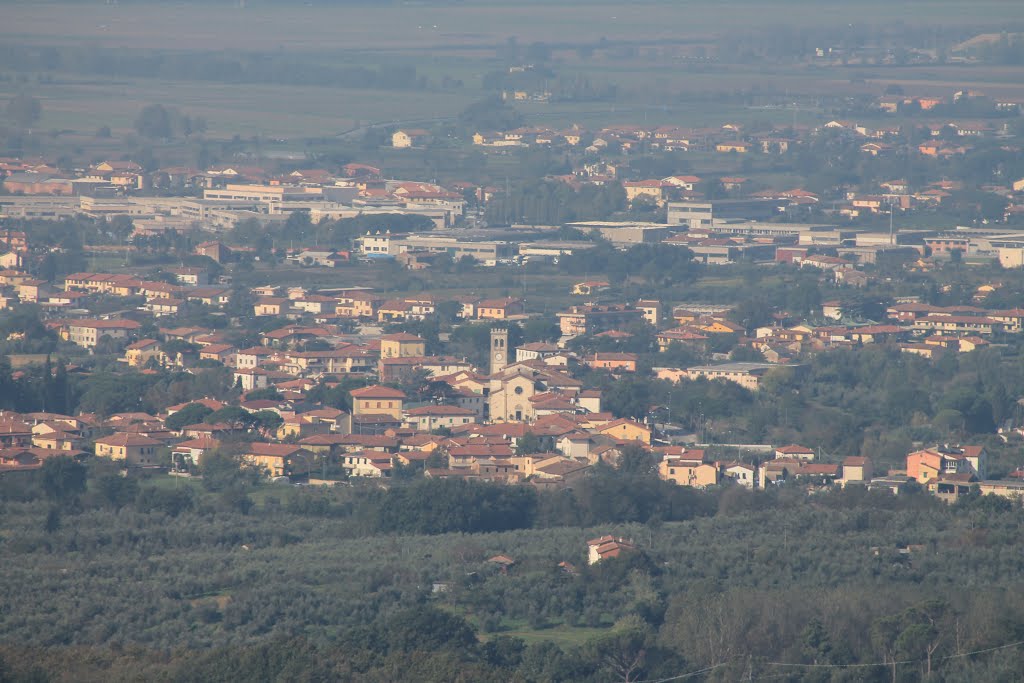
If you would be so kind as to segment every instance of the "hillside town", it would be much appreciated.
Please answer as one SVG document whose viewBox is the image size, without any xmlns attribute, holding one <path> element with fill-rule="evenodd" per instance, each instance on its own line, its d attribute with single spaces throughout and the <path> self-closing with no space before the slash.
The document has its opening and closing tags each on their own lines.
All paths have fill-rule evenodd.
<svg viewBox="0 0 1024 683">
<path fill-rule="evenodd" d="M 844 300 L 824 301 L 805 319 L 779 314 L 763 325 L 735 321 L 734 308 L 655 300 L 622 301 L 606 281 L 579 281 L 565 295 L 581 301 L 553 314 L 549 340 L 512 344 L 509 331 L 537 317 L 522 298 L 444 297 L 426 293 L 394 298 L 369 288 L 325 289 L 264 284 L 242 292 L 211 276 L 212 268 L 233 257 L 229 248 L 216 241 L 197 244 L 194 253 L 210 261 L 210 267 L 160 268 L 156 281 L 128 273 L 70 273 L 60 282 L 40 281 L 24 270 L 38 255 L 23 233 L 7 232 L 4 237 L 19 259 L 2 272 L 8 310 L 35 305 L 43 330 L 84 364 L 62 366 L 63 373 L 89 373 L 88 356 L 116 355 L 116 373 L 220 373 L 219 398 L 199 395 L 156 412 L 3 412 L 0 472 L 30 470 L 56 455 L 109 458 L 131 472 L 198 476 L 208 452 L 231 452 L 239 464 L 272 479 L 312 485 L 403 477 L 458 478 L 546 488 L 568 487 L 595 466 L 616 466 L 625 453 L 650 452 L 660 478 L 681 486 L 704 488 L 730 484 L 756 489 L 797 481 L 813 487 L 858 485 L 895 492 L 913 481 L 946 501 L 979 491 L 1013 498 L 1024 494 L 1024 471 L 1014 470 L 1007 479 L 989 480 L 984 446 L 934 445 L 907 453 L 905 466 L 884 468 L 858 453 L 823 454 L 811 447 L 782 444 L 745 445 L 729 454 L 728 444 L 710 444 L 649 404 L 630 415 L 609 411 L 586 376 L 643 377 L 666 382 L 726 382 L 752 393 L 782 373 L 800 374 L 811 357 L 823 351 L 877 346 L 933 360 L 999 345 L 1024 330 L 1024 310 L 930 305 L 908 296 L 882 310 L 884 318 L 873 322 Z M 809 255 L 798 246 L 777 246 L 777 262 L 808 269 L 842 295 L 863 286 L 838 276 L 856 271 L 854 260 Z M 453 323 L 484 334 L 484 363 L 469 359 L 460 344 L 420 337 L 400 329 L 436 319 L 442 311 L 453 313 Z M 416 251 L 391 251 L 398 237 L 368 235 L 356 253 L 399 261 Z M 198 313 L 234 321 L 226 327 L 180 324 Z M 806 235 L 840 232 L 783 225 L 795 245 Z M 683 366 L 664 361 L 682 352 L 700 362 Z M 601 227 L 602 234 L 631 233 L 635 226 Z M 652 342 L 646 351 L 629 343 L 642 333 Z M 779 224 L 747 223 L 747 230 L 772 229 Z M 98 316 L 91 312 L 100 303 L 116 311 Z M 917 264 L 930 257 L 912 246 Z M 237 311 L 239 295 L 248 301 L 248 309 Z M 979 304 L 992 288 L 978 288 Z"/>
<path fill-rule="evenodd" d="M 0 683 L 314 681 L 377 683 L 957 682 L 1020 681 L 1024 659 L 1024 215 L 1024 2 L 805 2 L 418 0 L 414 2 L 6 2 L 0 11 L 0 557 Z"/>
<path fill-rule="evenodd" d="M 699 410 L 675 418 L 659 404 L 604 405 L 608 382 L 727 383 L 753 395 L 766 382 L 801 376 L 818 353 L 876 347 L 929 360 L 1005 347 L 1024 329 L 1024 309 L 1007 301 L 1002 281 L 981 281 L 961 304 L 885 284 L 961 268 L 1014 270 L 1024 265 L 1024 238 L 1015 227 L 1024 178 L 972 189 L 946 175 L 954 158 L 992 152 L 1020 155 L 1010 124 L 1020 113 L 1018 105 L 963 91 L 936 97 L 880 97 L 874 114 L 908 114 L 914 125 L 862 125 L 846 120 L 758 131 L 734 123 L 715 128 L 611 126 L 599 130 L 528 128 L 473 133 L 468 145 L 498 155 L 525 148 L 563 149 L 573 172 L 544 179 L 578 194 L 588 186 L 618 195 L 621 212 L 552 224 L 516 221 L 507 187 L 394 179 L 370 163 L 302 168 L 247 164 L 147 169 L 134 161 L 107 160 L 77 170 L 40 159 L 2 160 L 0 308 L 33 319 L 7 334 L 14 349 L 32 327 L 46 353 L 11 353 L 13 382 L 28 381 L 25 363 L 61 363 L 61 372 L 88 378 L 102 356 L 104 374 L 217 375 L 215 391 L 146 411 L 4 411 L 2 472 L 38 468 L 52 455 L 111 458 L 127 471 L 200 477 L 206 453 L 229 453 L 238 464 L 273 479 L 309 485 L 413 477 L 469 479 L 546 488 L 568 487 L 595 466 L 616 467 L 624 453 L 648 452 L 661 479 L 686 487 L 864 486 L 897 492 L 912 481 L 947 501 L 972 491 L 1018 497 L 1024 465 L 989 480 L 983 447 L 924 444 L 882 464 L 865 451 L 820 453 L 822 444 L 731 444 L 725 433 L 709 434 Z M 931 171 L 915 180 L 883 180 L 811 190 L 765 184 L 753 177 L 679 173 L 656 179 L 638 177 L 633 161 L 655 153 L 792 157 L 822 147 L 849 150 L 868 165 L 916 155 Z M 797 274 L 812 292 L 808 301 L 697 301 L 680 298 L 679 288 L 650 288 L 639 298 L 627 272 L 550 287 L 551 273 L 601 271 L 598 258 L 663 249 L 674 275 L 688 281 L 738 267 Z M 907 222 L 916 214 L 956 210 L 958 200 L 977 202 L 982 191 L 1001 212 L 945 229 Z M 387 286 L 329 284 L 335 271 L 348 282 L 382 270 L 406 278 L 435 272 L 434 286 L 403 292 Z M 445 280 L 488 269 L 507 274 L 503 291 L 480 295 Z M 87 222 L 94 236 L 70 250 L 46 235 L 46 226 Z M 389 139 L 393 149 L 417 149 L 434 143 L 429 130 L 397 129 Z M 999 116 L 978 122 L 950 116 L 960 110 Z M 88 261 L 108 264 L 109 272 L 70 270 Z M 1020 428 L 1013 419 L 994 426 L 1004 439 Z M 548 290 L 548 296 L 527 295 L 527 280 Z M 266 284 L 245 285 L 265 272 Z"/>
</svg>

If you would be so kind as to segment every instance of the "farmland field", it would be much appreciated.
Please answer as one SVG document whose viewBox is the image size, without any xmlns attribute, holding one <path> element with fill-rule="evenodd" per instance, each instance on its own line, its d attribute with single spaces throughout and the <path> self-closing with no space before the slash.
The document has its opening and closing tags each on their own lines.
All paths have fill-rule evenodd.
<svg viewBox="0 0 1024 683">
<path fill-rule="evenodd" d="M 190 115 L 202 117 L 209 123 L 209 135 L 215 137 L 248 136 L 281 137 L 337 134 L 369 121 L 402 120 L 408 111 L 417 111 L 417 117 L 430 118 L 454 115 L 475 98 L 461 94 L 296 86 L 239 84 L 235 85 L 148 79 L 99 81 L 91 79 L 79 82 L 71 81 L 39 86 L 36 92 L 44 104 L 41 128 L 90 132 L 105 124 L 116 131 L 130 129 L 139 111 L 149 103 L 171 103 Z"/>
<path fill-rule="evenodd" d="M 978 0 L 967 3 L 948 0 L 914 0 L 898 3 L 870 0 L 858 3 L 820 2 L 812 0 L 750 0 L 728 3 L 688 0 L 673 2 L 647 0 L 628 4 L 558 0 L 551 2 L 520 2 L 501 7 L 485 2 L 469 2 L 456 5 L 384 3 L 328 6 L 315 4 L 248 2 L 243 10 L 235 4 L 166 3 L 135 5 L 84 3 L 4 3 L 5 26 L 0 31 L 0 40 L 72 44 L 101 44 L 108 47 L 182 49 L 366 50 L 409 51 L 480 45 L 493 46 L 514 35 L 521 42 L 595 41 L 599 39 L 654 41 L 698 37 L 734 30 L 739 16 L 747 27 L 785 25 L 797 28 L 810 25 L 918 20 L 941 26 L 983 22 L 1003 23 L 1024 18 L 1024 6 L 1011 0 Z"/>
<path fill-rule="evenodd" d="M 559 76 L 587 79 L 596 85 L 615 84 L 619 95 L 610 102 L 521 103 L 519 107 L 530 119 L 547 125 L 629 123 L 712 125 L 723 119 L 790 121 L 792 111 L 757 111 L 719 100 L 734 93 L 774 93 L 794 96 L 875 94 L 889 85 L 901 85 L 908 94 L 955 90 L 968 83 L 994 97 L 1024 100 L 1024 68 L 1010 67 L 976 69 L 962 65 L 916 67 L 741 63 L 708 63 L 679 57 L 697 44 L 711 49 L 735 30 L 735 17 L 743 17 L 746 30 L 777 26 L 793 31 L 812 26 L 885 25 L 918 20 L 947 33 L 965 25 L 992 31 L 1024 20 L 1024 4 L 1000 0 L 981 0 L 971 3 L 935 1 L 841 3 L 800 0 L 749 0 L 735 3 L 640 1 L 624 7 L 612 2 L 525 2 L 504 6 L 482 0 L 457 4 L 368 4 L 316 5 L 249 2 L 245 5 L 185 3 L 122 4 L 2 2 L 0 45 L 70 48 L 105 51 L 119 55 L 194 54 L 245 59 L 257 54 L 325 68 L 414 66 L 423 83 L 419 89 L 355 88 L 312 84 L 287 86 L 270 83 L 215 83 L 185 74 L 175 78 L 21 73 L 0 80 L 0 100 L 27 88 L 44 103 L 39 129 L 91 133 L 103 125 L 126 133 L 145 104 L 173 103 L 185 113 L 207 120 L 209 137 L 291 138 L 334 135 L 365 123 L 409 122 L 411 112 L 426 124 L 455 116 L 470 103 L 491 93 L 482 86 L 485 74 L 504 67 L 497 51 L 513 42 L 524 47 L 543 41 L 552 51 L 552 66 Z M 629 47 L 624 52 L 578 53 L 578 47 L 601 44 Z M 812 107 L 803 108 L 805 118 L 816 117 Z"/>
</svg>

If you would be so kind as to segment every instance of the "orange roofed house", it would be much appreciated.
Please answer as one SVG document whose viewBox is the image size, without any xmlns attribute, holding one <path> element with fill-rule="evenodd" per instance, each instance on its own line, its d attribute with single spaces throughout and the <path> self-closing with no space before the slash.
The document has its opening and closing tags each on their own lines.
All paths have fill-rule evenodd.
<svg viewBox="0 0 1024 683">
<path fill-rule="evenodd" d="M 487 299 L 477 302 L 476 307 L 476 315 L 477 319 L 503 320 L 523 314 L 525 309 L 522 300 L 515 298 L 509 297 L 500 299 Z"/>
<path fill-rule="evenodd" d="M 952 475 L 971 474 L 980 479 L 985 479 L 987 475 L 987 454 L 982 446 L 953 446 L 943 445 L 914 452 L 907 455 L 906 463 L 907 475 L 922 484 L 926 484 L 933 479 L 941 479 Z"/>
<path fill-rule="evenodd" d="M 604 369 L 614 372 L 619 371 L 636 372 L 638 356 L 634 353 L 620 352 L 596 352 L 593 356 L 585 360 L 585 364 L 595 369 Z"/>
<path fill-rule="evenodd" d="M 250 443 L 242 455 L 242 461 L 258 469 L 272 477 L 287 476 L 299 474 L 309 474 L 314 456 L 312 452 L 300 446 L 288 444 Z"/>
<path fill-rule="evenodd" d="M 617 557 L 627 553 L 636 551 L 636 546 L 632 542 L 622 538 L 618 538 L 607 535 L 588 541 L 588 564 L 592 565 L 605 559 Z"/>
<path fill-rule="evenodd" d="M 665 457 L 659 464 L 659 475 L 663 480 L 670 481 L 678 485 L 704 488 L 720 484 L 721 476 L 719 471 L 715 464 L 704 462 L 704 451 L 696 450 L 677 456 Z"/>
<path fill-rule="evenodd" d="M 99 457 L 107 457 L 113 460 L 122 461 L 127 465 L 158 465 L 157 448 L 164 446 L 162 442 L 141 434 L 123 433 L 117 433 L 95 440 L 95 455 Z"/>
<path fill-rule="evenodd" d="M 623 441 L 639 441 L 648 445 L 652 442 L 652 430 L 648 427 L 638 422 L 624 418 L 620 418 L 600 426 L 597 431 L 603 435 Z"/>
<path fill-rule="evenodd" d="M 379 385 L 375 385 L 350 391 L 353 403 L 353 416 L 372 415 L 388 415 L 400 421 L 403 419 L 403 402 L 406 396 L 401 390 Z"/>
<path fill-rule="evenodd" d="M 421 357 L 425 356 L 425 340 L 415 335 L 407 333 L 396 333 L 381 337 L 380 344 L 381 358 L 394 358 Z"/>
</svg>

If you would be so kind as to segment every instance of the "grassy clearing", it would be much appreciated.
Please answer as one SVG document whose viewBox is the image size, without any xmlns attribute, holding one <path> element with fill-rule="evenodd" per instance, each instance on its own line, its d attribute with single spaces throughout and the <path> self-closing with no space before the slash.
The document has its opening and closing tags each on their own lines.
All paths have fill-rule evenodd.
<svg viewBox="0 0 1024 683">
<path fill-rule="evenodd" d="M 190 488 L 199 493 L 203 492 L 201 479 L 165 475 L 155 475 L 142 480 L 142 484 L 164 490 L 173 489 L 181 489 Z"/>
<path fill-rule="evenodd" d="M 552 628 L 544 629 L 513 628 L 492 635 L 502 635 L 520 639 L 529 644 L 541 642 L 553 642 L 563 648 L 580 646 L 597 637 L 607 633 L 607 628 L 572 627 L 563 624 Z"/>
</svg>

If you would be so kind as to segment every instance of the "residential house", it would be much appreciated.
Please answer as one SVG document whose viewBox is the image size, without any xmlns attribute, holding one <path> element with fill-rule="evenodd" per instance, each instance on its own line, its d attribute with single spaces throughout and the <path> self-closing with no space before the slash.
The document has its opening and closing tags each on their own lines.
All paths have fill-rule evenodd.
<svg viewBox="0 0 1024 683">
<path fill-rule="evenodd" d="M 525 344 L 516 348 L 516 362 L 532 360 L 544 360 L 562 353 L 562 351 L 557 344 L 546 342 L 534 342 Z"/>
<path fill-rule="evenodd" d="M 160 342 L 153 339 L 143 339 L 128 345 L 125 349 L 125 361 L 129 367 L 137 368 L 140 367 L 145 367 L 150 360 L 155 360 L 158 364 L 164 360 L 164 356 Z"/>
<path fill-rule="evenodd" d="M 405 422 L 420 431 L 430 432 L 440 428 L 450 429 L 455 426 L 468 424 L 476 422 L 476 415 L 473 410 L 449 405 L 429 405 L 405 410 Z"/>
<path fill-rule="evenodd" d="M 406 333 L 399 333 L 382 336 L 380 340 L 380 348 L 381 358 L 392 358 L 421 357 L 425 356 L 425 341 L 418 336 Z"/>
<path fill-rule="evenodd" d="M 406 129 L 395 131 L 392 135 L 392 147 L 397 148 L 409 148 L 421 146 L 429 143 L 431 137 L 429 131 L 421 129 Z"/>
<path fill-rule="evenodd" d="M 635 372 L 637 368 L 637 364 L 638 358 L 637 354 L 624 352 L 595 352 L 593 356 L 584 360 L 584 364 L 592 368 L 608 370 L 614 373 L 623 372 Z"/>
<path fill-rule="evenodd" d="M 172 467 L 177 470 L 184 470 L 201 465 L 204 455 L 220 446 L 220 441 L 210 437 L 201 437 L 180 442 L 172 446 L 171 453 Z"/>
<path fill-rule="evenodd" d="M 350 393 L 353 403 L 353 416 L 357 417 L 369 415 L 387 415 L 399 421 L 403 420 L 403 401 L 407 396 L 400 390 L 384 386 L 376 385 L 353 390 Z"/>
<path fill-rule="evenodd" d="M 573 285 L 572 294 L 577 295 L 589 296 L 607 290 L 610 286 L 609 282 L 602 280 L 587 280 L 589 281 L 578 282 Z"/>
<path fill-rule="evenodd" d="M 274 297 L 259 297 L 254 304 L 254 316 L 281 316 L 285 314 L 291 306 L 291 302 L 288 298 Z"/>
<path fill-rule="evenodd" d="M 757 478 L 757 468 L 750 464 L 738 462 L 723 462 L 718 464 L 722 477 L 730 479 L 737 484 L 749 489 L 754 489 L 758 487 Z"/>
<path fill-rule="evenodd" d="M 953 503 L 969 494 L 973 485 L 978 482 L 977 476 L 970 472 L 960 472 L 931 478 L 924 483 L 926 490 L 930 493 L 946 503 Z"/>
<path fill-rule="evenodd" d="M 642 312 L 643 318 L 647 323 L 655 327 L 659 325 L 661 321 L 661 302 L 653 300 L 641 300 L 637 302 L 635 307 Z"/>
<path fill-rule="evenodd" d="M 313 470 L 314 453 L 300 446 L 288 444 L 250 443 L 244 450 L 241 456 L 242 462 L 255 468 L 270 477 L 307 475 Z"/>
<path fill-rule="evenodd" d="M 501 299 L 488 299 L 482 300 L 476 303 L 476 318 L 486 320 L 506 320 L 516 316 L 520 316 L 524 314 L 525 310 L 523 300 L 515 298 L 508 297 Z"/>
<path fill-rule="evenodd" d="M 664 201 L 666 186 L 661 180 L 655 180 L 628 181 L 623 182 L 622 185 L 626 195 L 627 202 L 632 203 L 639 198 L 644 198 L 660 205 Z"/>
<path fill-rule="evenodd" d="M 803 446 L 795 445 L 790 445 L 779 447 L 774 450 L 774 459 L 794 459 L 798 460 L 811 461 L 815 460 L 816 455 L 814 450 Z"/>
<path fill-rule="evenodd" d="M 139 434 L 123 433 L 123 432 L 100 438 L 95 441 L 95 454 L 99 457 L 106 457 L 116 461 L 121 461 L 130 466 L 153 466 L 159 464 L 158 451 L 163 445 L 161 441 Z"/>
<path fill-rule="evenodd" d="M 582 305 L 570 307 L 567 311 L 557 312 L 561 333 L 565 336 L 575 336 L 591 334 L 626 327 L 643 319 L 644 313 L 637 309 L 623 305 Z"/>
<path fill-rule="evenodd" d="M 688 486 L 696 488 L 705 488 L 719 484 L 721 480 L 721 475 L 718 468 L 714 464 L 703 462 L 704 451 L 685 452 L 681 456 L 666 457 L 660 462 L 658 467 L 659 475 L 663 480 L 670 481 L 678 485 Z"/>
<path fill-rule="evenodd" d="M 873 475 L 873 467 L 871 459 L 864 457 L 850 456 L 845 458 L 842 463 L 842 484 L 845 485 L 855 482 L 860 483 L 870 481 Z"/>
<path fill-rule="evenodd" d="M 592 565 L 604 560 L 621 556 L 636 551 L 637 547 L 631 540 L 627 540 L 623 538 L 608 535 L 593 539 L 587 542 L 588 548 L 588 564 Z"/>
<path fill-rule="evenodd" d="M 625 418 L 621 418 L 602 425 L 596 431 L 601 434 L 622 441 L 637 441 L 649 446 L 653 439 L 653 433 L 652 429 L 641 423 Z"/>
<path fill-rule="evenodd" d="M 913 478 L 923 485 L 933 478 L 966 473 L 972 474 L 980 480 L 987 477 L 987 454 L 983 446 L 959 446 L 941 445 L 907 454 L 906 464 L 907 476 Z"/>
<path fill-rule="evenodd" d="M 194 252 L 198 255 L 205 256 L 220 264 L 227 262 L 231 257 L 231 250 L 219 241 L 208 241 L 200 244 L 195 247 Z"/>
<path fill-rule="evenodd" d="M 756 391 L 760 381 L 769 370 L 778 366 L 767 363 L 745 362 L 732 362 L 714 365 L 696 366 L 687 368 L 683 376 L 692 380 L 697 380 L 703 378 L 709 380 L 723 380 L 735 383 L 751 391 Z M 661 368 L 657 375 L 661 378 Z"/>
<path fill-rule="evenodd" d="M 125 340 L 141 327 L 140 323 L 130 320 L 108 320 L 82 319 L 67 323 L 65 339 L 87 349 L 93 349 L 97 347 L 98 342 L 104 338 L 108 338 L 114 341 Z"/>
</svg>

